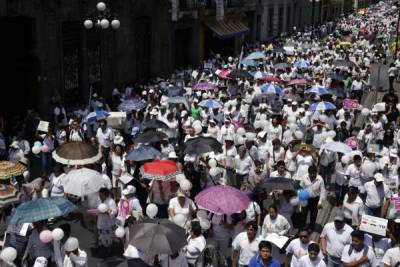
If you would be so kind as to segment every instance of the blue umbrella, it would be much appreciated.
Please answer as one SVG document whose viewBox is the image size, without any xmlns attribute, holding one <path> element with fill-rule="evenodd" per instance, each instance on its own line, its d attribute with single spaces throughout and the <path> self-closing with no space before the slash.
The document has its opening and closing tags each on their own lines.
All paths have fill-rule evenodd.
<svg viewBox="0 0 400 267">
<path fill-rule="evenodd" d="M 260 79 L 260 78 L 268 76 L 268 73 L 265 71 L 257 71 L 255 72 L 249 72 L 251 76 L 252 75 L 254 79 Z"/>
<path fill-rule="evenodd" d="M 138 100 L 126 100 L 121 103 L 118 107 L 118 110 L 125 111 L 140 110 L 145 108 L 146 106 L 146 101 L 145 101 L 141 99 L 136 99 Z"/>
<path fill-rule="evenodd" d="M 322 102 L 313 103 L 310 107 L 310 111 L 320 111 L 331 110 L 335 110 L 336 108 L 336 107 L 333 103 L 326 101 L 320 101 Z"/>
<path fill-rule="evenodd" d="M 17 207 L 9 217 L 8 224 L 14 225 L 18 224 L 29 223 L 46 220 L 52 218 L 56 218 L 64 215 L 76 209 L 77 208 L 73 203 L 66 199 L 62 197 L 52 197 L 48 198 L 41 198 L 24 203 Z"/>
<path fill-rule="evenodd" d="M 206 107 L 210 109 L 222 108 L 222 104 L 218 101 L 213 99 L 208 99 L 201 101 L 199 104 L 199 106 L 204 107 Z"/>
<path fill-rule="evenodd" d="M 254 67 L 258 66 L 258 63 L 256 61 L 252 59 L 246 59 L 248 58 L 244 59 L 239 63 L 246 66 Z"/>
<path fill-rule="evenodd" d="M 168 103 L 171 104 L 184 104 L 187 109 L 189 110 L 190 108 L 190 106 L 189 106 L 187 98 L 182 96 L 176 96 L 174 97 L 169 97 L 168 99 Z"/>
<path fill-rule="evenodd" d="M 308 63 L 308 62 L 304 60 L 301 60 L 296 62 L 292 65 L 295 67 L 301 69 L 306 69 L 310 67 L 310 63 Z"/>
<path fill-rule="evenodd" d="M 165 89 L 167 92 L 168 97 L 183 96 L 185 92 L 184 88 L 183 88 L 179 86 L 169 86 L 166 88 Z"/>
<path fill-rule="evenodd" d="M 108 112 L 100 110 L 101 111 L 98 111 L 92 112 L 87 115 L 86 119 L 88 123 L 94 123 L 99 120 L 102 119 L 106 119 L 106 118 L 111 115 Z"/>
<path fill-rule="evenodd" d="M 254 60 L 265 59 L 266 57 L 263 52 L 257 51 L 250 54 L 250 55 L 245 58 L 246 59 Z"/>
<path fill-rule="evenodd" d="M 137 162 L 142 161 L 155 159 L 157 157 L 161 155 L 161 153 L 156 149 L 151 146 L 143 145 L 135 149 L 130 152 L 129 153 L 126 158 L 126 160 L 129 160 Z"/>
<path fill-rule="evenodd" d="M 260 87 L 261 91 L 265 94 L 277 94 L 279 95 L 283 93 L 283 92 L 282 88 L 277 85 L 273 84 L 265 84 Z"/>
<path fill-rule="evenodd" d="M 318 86 L 314 86 L 310 88 L 306 91 L 309 93 L 315 94 L 318 95 L 323 95 L 330 94 L 326 88 Z"/>
</svg>

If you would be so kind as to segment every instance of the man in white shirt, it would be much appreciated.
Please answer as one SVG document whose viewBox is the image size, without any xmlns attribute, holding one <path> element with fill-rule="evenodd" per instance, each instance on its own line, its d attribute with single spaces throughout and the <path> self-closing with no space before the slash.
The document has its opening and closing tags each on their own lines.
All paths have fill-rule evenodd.
<svg viewBox="0 0 400 267">
<path fill-rule="evenodd" d="M 286 253 L 291 256 L 291 258 L 290 267 L 297 267 L 299 263 L 300 258 L 303 256 L 308 255 L 308 248 L 310 244 L 314 243 L 316 243 L 311 240 L 310 239 L 310 234 L 308 230 L 309 229 L 300 229 L 298 233 L 298 238 L 294 239 L 290 242 L 286 248 Z"/>
<path fill-rule="evenodd" d="M 351 244 L 346 245 L 343 250 L 341 260 L 344 266 L 344 267 L 369 266 L 373 267 L 377 266 L 375 254 L 374 254 L 373 250 L 364 244 L 364 233 L 358 230 L 354 230 L 351 234 L 352 239 Z"/>
<path fill-rule="evenodd" d="M 390 203 L 390 199 L 391 195 L 390 191 L 388 187 L 384 182 L 384 176 L 380 173 L 376 173 L 374 176 L 374 180 L 369 182 L 365 183 L 366 199 L 365 203 L 366 213 L 372 216 L 380 217 L 383 211 L 383 217 L 385 217 L 387 211 Z"/>
<path fill-rule="evenodd" d="M 251 157 L 247 154 L 247 150 L 245 146 L 241 146 L 239 149 L 239 153 L 238 154 L 235 158 L 235 165 L 236 177 L 235 186 L 239 188 L 242 184 L 242 183 L 248 179 L 248 176 L 252 166 L 252 161 Z"/>
<path fill-rule="evenodd" d="M 73 237 L 69 237 L 66 241 L 64 245 L 65 255 L 63 267 L 86 267 L 88 266 L 87 259 L 87 253 L 79 248 L 79 242 L 77 238 Z"/>
<path fill-rule="evenodd" d="M 396 266 L 400 261 L 400 248 L 398 245 L 394 247 L 389 249 L 386 251 L 382 260 L 382 262 L 384 265 L 384 267 L 389 267 Z"/>
<path fill-rule="evenodd" d="M 319 256 L 320 252 L 320 249 L 318 245 L 314 243 L 313 243 L 308 246 L 308 255 L 305 255 L 300 258 L 298 263 L 298 267 L 326 267 L 326 265 L 322 257 Z"/>
<path fill-rule="evenodd" d="M 287 170 L 286 172 L 285 166 L 285 162 L 282 160 L 281 160 L 277 162 L 276 167 L 276 171 L 274 171 L 270 174 L 270 178 L 284 178 L 291 179 L 291 175 Z"/>
<path fill-rule="evenodd" d="M 309 197 L 307 201 L 307 206 L 302 210 L 304 218 L 307 218 L 309 212 L 310 214 L 310 228 L 314 230 L 316 219 L 317 219 L 318 209 L 321 209 L 323 207 L 322 205 L 326 198 L 326 192 L 324 182 L 321 176 L 317 174 L 317 168 L 313 165 L 308 168 L 308 175 L 301 180 L 300 186 L 309 193 Z"/>
<path fill-rule="evenodd" d="M 344 215 L 342 211 L 338 211 L 335 216 L 334 221 L 327 224 L 324 227 L 320 237 L 320 244 L 322 252 L 327 258 L 327 262 L 328 266 L 335 267 L 341 266 L 341 259 L 344 246 L 351 243 L 351 234 L 353 230 L 350 226 L 344 223 Z"/>
<path fill-rule="evenodd" d="M 243 267 L 249 265 L 250 261 L 253 256 L 257 255 L 258 251 L 258 245 L 261 240 L 257 234 L 258 228 L 258 224 L 254 221 L 252 221 L 247 223 L 245 227 L 246 231 L 238 234 L 233 241 L 232 244 L 233 253 L 232 258 L 232 267 Z"/>
<path fill-rule="evenodd" d="M 106 163 L 108 169 L 109 169 L 108 162 L 110 161 L 108 161 L 111 145 L 113 141 L 115 136 L 111 128 L 107 127 L 107 123 L 106 119 L 101 119 L 97 122 L 99 123 L 99 127 L 97 130 L 96 136 L 100 146 L 100 148 L 103 154 L 103 159 Z"/>
</svg>

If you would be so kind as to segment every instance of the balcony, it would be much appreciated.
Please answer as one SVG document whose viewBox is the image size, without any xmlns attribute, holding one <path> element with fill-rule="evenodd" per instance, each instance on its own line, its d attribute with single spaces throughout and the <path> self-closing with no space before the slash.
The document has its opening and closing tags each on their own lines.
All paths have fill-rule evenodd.
<svg viewBox="0 0 400 267">
<path fill-rule="evenodd" d="M 179 9 L 183 11 L 186 10 L 190 10 L 209 9 L 215 9 L 216 5 L 215 0 L 179 0 Z M 244 0 L 224 0 L 224 7 L 227 8 L 232 8 L 243 7 L 244 3 Z"/>
</svg>

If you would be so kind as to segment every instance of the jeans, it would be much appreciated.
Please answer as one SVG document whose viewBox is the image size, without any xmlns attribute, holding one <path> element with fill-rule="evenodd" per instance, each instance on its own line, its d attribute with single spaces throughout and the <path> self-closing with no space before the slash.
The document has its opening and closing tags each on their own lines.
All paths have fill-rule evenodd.
<svg viewBox="0 0 400 267">
<path fill-rule="evenodd" d="M 326 260 L 327 258 L 327 267 L 341 267 L 343 266 L 341 262 L 341 259 L 339 258 L 328 255 L 327 254 Z"/>
<path fill-rule="evenodd" d="M 380 217 L 381 215 L 381 207 L 373 208 L 371 208 L 367 206 L 365 206 L 365 212 L 368 216 L 369 215 L 377 217 Z"/>
<path fill-rule="evenodd" d="M 348 189 L 348 186 L 346 185 L 341 185 L 335 184 L 335 189 L 336 201 L 336 205 L 338 206 L 343 204 L 343 201 Z"/>
</svg>

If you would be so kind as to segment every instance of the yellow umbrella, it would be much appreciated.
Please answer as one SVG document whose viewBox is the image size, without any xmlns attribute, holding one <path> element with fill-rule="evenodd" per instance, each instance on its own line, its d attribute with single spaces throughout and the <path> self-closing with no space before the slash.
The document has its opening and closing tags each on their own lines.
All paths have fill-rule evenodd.
<svg viewBox="0 0 400 267">
<path fill-rule="evenodd" d="M 353 44 L 349 42 L 340 42 L 339 45 L 342 46 L 350 46 Z"/>
<path fill-rule="evenodd" d="M 272 44 L 269 44 L 267 47 L 267 49 L 273 49 L 274 48 Z"/>
</svg>

